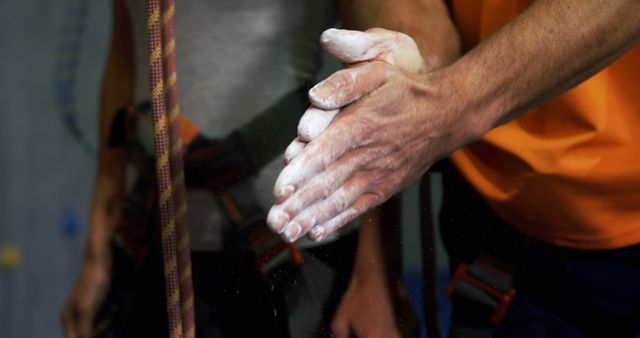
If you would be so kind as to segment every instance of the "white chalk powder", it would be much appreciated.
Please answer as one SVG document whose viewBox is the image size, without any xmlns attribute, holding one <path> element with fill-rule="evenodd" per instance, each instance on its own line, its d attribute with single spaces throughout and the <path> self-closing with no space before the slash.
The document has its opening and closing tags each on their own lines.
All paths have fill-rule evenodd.
<svg viewBox="0 0 640 338">
<path fill-rule="evenodd" d="M 320 40 L 325 50 L 341 60 L 345 62 L 358 62 L 375 60 L 382 61 L 411 73 L 415 73 L 419 71 L 423 68 L 423 61 L 418 48 L 414 41 L 407 35 L 402 33 L 378 29 L 366 32 L 336 29 L 328 29 L 322 33 Z"/>
<path fill-rule="evenodd" d="M 306 146 L 306 142 L 301 141 L 298 137 L 292 141 L 292 142 L 286 149 L 284 155 L 285 159 L 285 163 L 287 163 L 291 162 L 300 151 Z"/>
<path fill-rule="evenodd" d="M 305 142 L 309 142 L 317 137 L 325 130 L 339 110 L 324 110 L 313 107 L 310 107 L 304 114 L 300 120 L 298 127 L 298 134 L 301 140 Z"/>
</svg>

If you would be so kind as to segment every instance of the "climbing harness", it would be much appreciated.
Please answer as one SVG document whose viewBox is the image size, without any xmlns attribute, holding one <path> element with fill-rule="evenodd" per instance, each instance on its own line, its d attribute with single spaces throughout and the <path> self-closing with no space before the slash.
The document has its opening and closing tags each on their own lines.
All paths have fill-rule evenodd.
<svg viewBox="0 0 640 338">
<path fill-rule="evenodd" d="M 147 43 L 149 62 L 150 86 L 156 167 L 157 186 L 161 228 L 161 239 L 163 255 L 163 265 L 170 338 L 195 337 L 194 302 L 191 276 L 190 245 L 184 217 L 186 213 L 184 174 L 182 159 L 182 145 L 178 121 L 179 113 L 175 59 L 174 17 L 175 11 L 173 0 L 163 0 L 161 5 L 159 0 L 146 0 L 145 4 L 147 20 Z"/>
<path fill-rule="evenodd" d="M 186 189 L 205 190 L 214 196 L 229 225 L 223 227 L 227 245 L 255 255 L 257 272 L 265 283 L 272 283 L 299 268 L 303 261 L 302 254 L 295 243 L 285 243 L 266 226 L 266 214 L 253 197 L 254 193 L 245 183 L 277 154 L 262 146 L 263 152 L 260 157 L 252 156 L 247 147 L 260 147 L 258 137 L 244 138 L 245 130 L 268 129 L 291 112 L 282 113 L 283 102 L 299 112 L 303 100 L 292 92 L 257 117 L 221 140 L 211 139 L 202 134 L 197 126 L 182 115 L 178 118 L 180 123 L 184 150 L 183 160 Z M 125 200 L 122 221 L 113 234 L 116 244 L 126 251 L 136 267 L 140 267 L 149 250 L 154 220 L 147 216 L 155 213 L 156 196 L 154 167 L 141 140 L 129 138 L 139 126 L 150 122 L 150 103 L 146 101 L 135 105 L 123 106 L 117 111 L 113 120 L 107 144 L 110 148 L 127 147 L 133 150 L 131 156 L 139 173 L 132 190 Z M 284 146 L 284 137 L 279 136 L 276 146 Z"/>
</svg>

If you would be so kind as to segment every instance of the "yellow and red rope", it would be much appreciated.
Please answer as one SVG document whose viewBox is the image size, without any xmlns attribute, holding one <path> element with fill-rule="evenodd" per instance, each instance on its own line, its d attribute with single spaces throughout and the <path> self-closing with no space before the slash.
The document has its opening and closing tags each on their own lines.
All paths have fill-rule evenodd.
<svg viewBox="0 0 640 338">
<path fill-rule="evenodd" d="M 195 338 L 195 330 L 189 237 L 184 218 L 186 211 L 186 205 L 183 162 L 179 120 L 179 112 L 175 58 L 174 7 L 173 0 L 163 0 L 162 5 L 159 0 L 146 0 L 147 26 L 147 36 L 152 112 L 154 128 L 154 141 L 156 157 L 156 170 L 159 208 L 160 214 L 164 274 L 170 338 Z"/>
</svg>

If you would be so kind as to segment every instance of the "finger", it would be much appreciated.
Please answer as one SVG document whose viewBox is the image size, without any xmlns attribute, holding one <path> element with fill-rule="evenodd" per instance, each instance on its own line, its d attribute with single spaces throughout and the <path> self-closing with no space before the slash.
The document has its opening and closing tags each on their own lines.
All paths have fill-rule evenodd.
<svg viewBox="0 0 640 338">
<path fill-rule="evenodd" d="M 316 226 L 309 232 L 309 238 L 315 241 L 320 241 L 322 240 L 366 211 L 382 203 L 385 199 L 384 197 L 374 193 L 365 193 L 357 199 L 355 203 L 349 208 L 345 210 L 335 217 L 324 223 Z"/>
<path fill-rule="evenodd" d="M 349 338 L 350 330 L 348 316 L 345 311 L 343 302 L 339 307 L 330 325 L 332 334 L 334 338 Z"/>
<path fill-rule="evenodd" d="M 309 92 L 309 98 L 312 104 L 320 109 L 331 110 L 338 109 L 347 105 L 355 101 L 378 88 L 382 85 L 394 74 L 394 70 L 388 65 L 381 62 L 365 62 L 336 72 L 312 88 Z"/>
<path fill-rule="evenodd" d="M 280 173 L 274 186 L 273 194 L 275 198 L 275 204 L 280 204 L 289 197 L 303 184 L 308 180 L 323 171 L 347 150 L 354 147 L 356 140 L 352 138 L 348 130 L 348 126 L 339 123 L 305 146 Z"/>
<path fill-rule="evenodd" d="M 370 171 L 369 173 L 352 177 L 328 197 L 317 202 L 303 209 L 290 223 L 285 226 L 283 236 L 286 241 L 293 242 L 311 230 L 315 225 L 324 223 L 336 217 L 353 205 L 355 201 L 367 191 L 379 178 L 379 174 Z"/>
<path fill-rule="evenodd" d="M 361 147 L 353 150 L 347 155 L 340 158 L 327 170 L 320 173 L 314 177 L 306 184 L 280 204 L 274 205 L 269 212 L 267 218 L 267 222 L 275 232 L 280 233 L 285 232 L 285 226 L 303 210 L 313 203 L 326 198 L 335 193 L 347 180 L 351 176 L 353 172 L 373 159 L 378 158 L 383 151 L 379 148 L 373 147 Z M 290 239 L 300 237 L 299 232 L 306 233 L 308 228 L 312 227 L 316 220 L 323 223 L 330 216 L 320 215 L 316 215 L 307 219 L 302 223 L 297 225 L 293 224 L 287 232 L 286 237 Z M 351 204 L 350 201 L 347 206 Z"/>
<path fill-rule="evenodd" d="M 354 103 L 340 112 L 334 119 L 332 126 L 323 132 L 318 138 L 307 144 L 281 172 L 276 180 L 273 192 L 275 205 L 281 204 L 310 180 L 329 168 L 339 158 L 347 151 L 353 151 L 362 145 L 371 144 L 370 137 L 376 128 L 375 123 L 362 122 L 360 115 L 368 115 L 361 111 L 359 103 Z M 356 115 L 352 113 L 358 111 L 362 114 Z"/>
<path fill-rule="evenodd" d="M 319 223 L 323 223 L 339 215 L 353 204 L 367 189 L 371 182 L 371 178 L 366 176 L 359 176 L 349 180 L 333 194 L 327 198 L 319 201 L 310 207 L 306 208 L 293 219 L 290 223 L 285 226 L 283 234 L 283 239 L 289 242 L 294 242 L 311 230 L 312 227 Z"/>
<path fill-rule="evenodd" d="M 355 103 L 341 111 L 341 113 L 335 117 L 331 127 L 326 130 L 317 138 L 308 144 L 280 173 L 274 186 L 273 194 L 275 198 L 274 204 L 277 205 L 282 203 L 311 179 L 329 168 L 340 157 L 347 151 L 352 151 L 364 145 L 373 144 L 370 138 L 378 127 L 372 120 L 363 119 L 361 115 L 367 116 L 372 115 L 362 111 L 360 103 Z M 358 114 L 354 114 L 357 110 Z"/>
<path fill-rule="evenodd" d="M 303 150 L 307 143 L 300 140 L 300 138 L 295 138 L 292 142 L 286 149 L 284 154 L 285 164 L 287 164 L 291 162 L 296 156 L 298 154 Z"/>
<path fill-rule="evenodd" d="M 79 338 L 88 338 L 92 336 L 91 334 L 92 328 L 92 322 L 93 316 L 88 315 L 87 313 L 83 311 L 82 313 L 78 313 L 76 320 L 77 334 Z"/>
<path fill-rule="evenodd" d="M 77 334 L 75 328 L 74 322 L 67 304 L 64 309 L 61 315 L 61 319 L 65 335 L 65 338 L 77 338 Z"/>
<path fill-rule="evenodd" d="M 390 34 L 384 34 L 389 31 L 382 30 L 369 32 L 331 28 L 323 32 L 320 38 L 320 42 L 324 50 L 341 61 L 347 63 L 353 63 L 372 60 L 377 58 L 383 54 L 388 53 L 395 43 L 394 39 L 390 38 Z"/>
<path fill-rule="evenodd" d="M 338 111 L 338 109 L 328 110 L 319 109 L 311 106 L 304 114 L 300 120 L 298 127 L 298 136 L 301 141 L 308 142 L 316 138 L 324 131 Z"/>
<path fill-rule="evenodd" d="M 325 31 L 321 34 L 320 42 L 324 50 L 338 59 L 346 63 L 352 63 L 376 60 L 384 62 L 397 67 L 405 71 L 413 73 L 418 72 L 423 66 L 423 61 L 418 48 L 413 39 L 407 35 L 402 33 L 379 28 L 370 29 L 365 32 L 361 31 L 337 29 L 332 28 Z"/>
</svg>

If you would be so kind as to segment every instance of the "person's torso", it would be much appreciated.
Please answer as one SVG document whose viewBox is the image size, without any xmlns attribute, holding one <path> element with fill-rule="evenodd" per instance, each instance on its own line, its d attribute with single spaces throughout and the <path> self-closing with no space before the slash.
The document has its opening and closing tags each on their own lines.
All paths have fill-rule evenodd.
<svg viewBox="0 0 640 338">
<path fill-rule="evenodd" d="M 333 1 L 319 0 L 193 0 L 176 2 L 175 19 L 177 74 L 181 113 L 197 126 L 206 138 L 221 139 L 251 120 L 288 93 L 313 80 L 321 65 L 320 33 L 336 22 L 336 5 Z M 187 216 L 194 250 L 217 249 L 221 247 L 220 225 L 223 213 L 207 191 L 188 191 L 189 210 Z M 146 24 L 143 0 L 127 0 L 133 28 L 136 59 L 136 74 L 135 99 L 139 102 L 149 99 L 146 42 Z M 276 177 L 283 167 L 283 158 L 277 158 L 261 169 L 249 188 L 242 187 L 253 195 L 266 210 L 272 202 L 272 188 Z M 151 154 L 153 148 L 151 125 L 138 126 L 138 139 Z"/>
<path fill-rule="evenodd" d="M 609 248 L 620 247 L 640 242 L 640 133 L 635 132 L 640 126 L 640 47 L 636 46 L 608 67 L 566 93 L 512 121 L 491 131 L 481 140 L 453 154 L 452 159 L 470 182 L 484 197 L 499 215 L 514 226 L 534 237 L 557 245 L 581 248 Z M 531 0 L 458 0 L 452 2 L 452 15 L 461 35 L 466 52 L 527 8 Z"/>
</svg>

